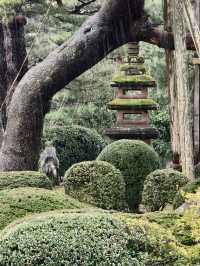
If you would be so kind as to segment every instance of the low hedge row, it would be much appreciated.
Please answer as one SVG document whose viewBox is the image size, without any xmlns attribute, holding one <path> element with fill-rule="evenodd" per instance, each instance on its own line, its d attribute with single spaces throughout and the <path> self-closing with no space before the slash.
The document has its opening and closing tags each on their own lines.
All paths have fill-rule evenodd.
<svg viewBox="0 0 200 266">
<path fill-rule="evenodd" d="M 48 190 L 39 188 L 34 188 L 26 187 L 24 188 L 20 188 L 1 190 L 0 193 L 0 230 L 1 230 L 10 223 L 14 221 L 19 218 L 23 217 L 30 214 L 60 209 L 69 209 L 80 208 L 85 205 L 80 203 L 74 199 L 64 194 L 63 188 L 55 191 Z"/>
<path fill-rule="evenodd" d="M 8 172 L 0 172 L 0 190 L 5 189 L 21 187 L 35 187 L 48 189 L 52 189 L 52 184 L 50 180 L 49 180 L 47 176 L 39 172 L 29 171 L 12 171 Z"/>
</svg>

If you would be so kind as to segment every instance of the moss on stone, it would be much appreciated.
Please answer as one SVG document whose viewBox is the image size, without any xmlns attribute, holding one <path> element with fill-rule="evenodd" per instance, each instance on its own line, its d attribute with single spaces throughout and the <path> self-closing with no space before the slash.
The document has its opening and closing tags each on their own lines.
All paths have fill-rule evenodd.
<svg viewBox="0 0 200 266">
<path fill-rule="evenodd" d="M 141 72 L 142 74 L 146 72 L 146 70 L 144 64 L 137 63 L 127 64 L 129 63 L 121 65 L 120 70 L 121 71 L 126 71 L 130 70 L 135 69 Z"/>
<path fill-rule="evenodd" d="M 117 99 L 119 98 L 115 99 L 108 103 L 108 106 L 123 106 L 121 107 L 125 106 L 130 107 L 128 106 L 135 107 L 153 107 L 157 108 L 158 105 L 157 104 L 154 100 L 150 99 Z"/>
<path fill-rule="evenodd" d="M 117 83 L 121 83 L 129 85 L 130 84 L 136 84 L 134 85 L 141 84 L 146 84 L 146 85 L 150 84 L 150 85 L 156 81 L 151 77 L 152 76 L 146 74 L 140 75 L 127 75 L 123 72 L 118 72 L 120 73 L 115 74 L 112 79 L 112 82 Z"/>
</svg>

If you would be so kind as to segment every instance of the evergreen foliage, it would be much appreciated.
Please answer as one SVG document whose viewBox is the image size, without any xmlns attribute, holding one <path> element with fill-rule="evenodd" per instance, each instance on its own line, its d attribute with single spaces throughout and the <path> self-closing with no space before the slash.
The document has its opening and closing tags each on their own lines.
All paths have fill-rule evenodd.
<svg viewBox="0 0 200 266">
<path fill-rule="evenodd" d="M 39 213 L 47 211 L 62 209 L 71 209 L 84 207 L 85 206 L 74 199 L 64 194 L 63 188 L 55 191 L 50 191 L 45 189 L 25 187 L 26 188 L 18 188 L 10 190 L 9 189 L 1 190 L 0 193 L 0 230 L 1 230 L 10 223 L 14 221 L 19 218 L 35 213 Z"/>
<path fill-rule="evenodd" d="M 200 178 L 199 178 L 194 181 L 185 185 L 180 191 L 178 191 L 174 199 L 173 204 L 174 209 L 178 208 L 180 206 L 185 202 L 187 198 L 187 194 L 189 193 L 194 194 L 196 193 L 200 186 Z"/>
<path fill-rule="evenodd" d="M 200 227 L 199 217 L 196 217 L 192 220 L 190 216 L 183 216 L 173 213 L 157 213 L 141 215 L 134 215 L 118 213 L 111 214 L 92 210 L 86 212 L 81 210 L 75 211 L 70 212 L 57 212 L 49 214 L 47 213 L 27 218 L 21 224 L 16 223 L 12 228 L 8 227 L 3 230 L 0 237 L 0 265 L 24 265 L 29 264 L 34 266 L 41 265 L 79 265 L 82 263 L 84 265 L 153 265 L 167 265 L 171 266 L 180 265 L 198 265 L 200 261 L 199 253 L 200 249 L 198 231 Z"/>
<path fill-rule="evenodd" d="M 75 163 L 82 162 L 80 161 L 94 160 L 105 146 L 105 142 L 99 134 L 93 130 L 84 127 L 78 126 L 68 126 L 70 127 L 62 126 L 56 126 L 56 125 L 45 129 L 44 134 L 44 141 L 50 142 L 56 149 L 58 158 L 60 162 L 60 175 L 64 175 L 64 173 L 69 167 Z"/>
<path fill-rule="evenodd" d="M 185 185 L 188 181 L 187 177 L 186 177 L 181 173 L 172 169 L 165 169 L 161 170 L 157 170 L 149 174 L 146 178 L 144 184 L 144 188 L 142 196 L 142 201 L 148 211 L 157 211 L 161 209 L 161 210 L 168 204 L 172 204 L 176 194 L 179 189 Z"/>
<path fill-rule="evenodd" d="M 133 256 L 129 249 L 129 237 L 123 224 L 109 216 L 101 214 L 68 214 L 41 219 L 37 221 L 31 221 L 17 226 L 7 234 L 0 242 L 0 265 L 11 265 L 15 266 L 19 265 L 46 266 L 56 266 L 67 265 L 72 266 L 85 265 L 89 266 L 96 265 L 124 265 L 137 266 L 138 262 Z"/>
<path fill-rule="evenodd" d="M 96 206 L 105 209 L 114 209 L 119 210 L 124 209 L 125 205 L 125 183 L 120 171 L 110 164 L 106 162 L 96 161 L 88 161 L 75 164 L 65 173 L 64 183 L 65 187 L 65 192 L 71 196 L 79 200 Z"/>
<path fill-rule="evenodd" d="M 32 171 L 15 171 L 11 172 L 0 172 L 0 190 L 8 188 L 27 187 L 35 187 L 48 189 L 52 189 L 52 184 L 50 180 L 49 180 L 47 176 L 41 173 Z"/>
<path fill-rule="evenodd" d="M 126 185 L 126 198 L 128 206 L 132 210 L 137 210 L 139 204 L 141 200 L 141 195 L 143 188 L 143 184 L 146 176 L 154 170 L 159 168 L 160 164 L 159 163 L 159 158 L 156 152 L 148 145 L 141 141 L 135 140 L 120 140 L 110 144 L 106 147 L 104 149 L 100 154 L 96 160 L 106 161 L 112 164 L 121 171 L 124 177 Z"/>
</svg>

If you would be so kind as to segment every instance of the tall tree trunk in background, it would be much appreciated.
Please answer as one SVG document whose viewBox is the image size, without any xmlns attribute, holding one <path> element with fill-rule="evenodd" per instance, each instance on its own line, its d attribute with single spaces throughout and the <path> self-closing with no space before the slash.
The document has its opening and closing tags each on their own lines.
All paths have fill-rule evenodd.
<svg viewBox="0 0 200 266">
<path fill-rule="evenodd" d="M 3 130 L 2 125 L 5 129 L 6 125 L 7 107 L 12 96 L 14 89 L 18 82 L 22 77 L 27 70 L 27 61 L 21 69 L 22 64 L 25 59 L 26 55 L 26 51 L 24 31 L 24 26 L 26 22 L 25 18 L 22 16 L 17 16 L 7 21 L 9 22 L 0 23 L 0 103 L 1 111 L 0 142 L 0 146 L 2 141 L 3 135 Z M 10 91 L 8 99 L 5 101 L 8 92 L 12 85 L 14 85 L 12 91 Z M 13 83 L 19 71 L 21 71 L 15 83 Z"/>
<path fill-rule="evenodd" d="M 180 145 L 181 155 L 181 160 L 183 173 L 191 180 L 195 179 L 194 178 L 194 165 L 193 142 L 193 135 L 192 131 L 193 121 L 192 110 L 191 97 L 191 93 L 189 85 L 188 62 L 186 42 L 186 30 L 185 23 L 183 15 L 183 5 L 182 1 L 177 0 L 173 0 L 173 27 L 175 47 L 176 76 L 177 80 L 177 96 L 178 100 L 179 122 Z"/>
<path fill-rule="evenodd" d="M 195 164 L 199 163 L 200 161 L 200 66 L 196 64 L 195 69 L 195 73 L 194 92 L 194 146 Z M 200 4 L 199 0 L 195 0 L 194 2 L 193 0 L 194 9 L 196 17 L 197 22 L 200 27 Z"/>
<path fill-rule="evenodd" d="M 179 163 L 180 153 L 180 146 L 179 125 L 179 116 L 178 109 L 177 88 L 176 76 L 175 65 L 174 52 L 175 51 L 166 49 L 165 51 L 166 53 L 166 59 L 168 90 L 169 101 L 170 121 L 171 141 L 171 145 L 173 157 L 173 161 L 176 165 L 177 164 Z M 165 0 L 164 5 L 164 26 L 166 31 L 171 33 L 172 32 L 173 10 L 173 4 L 171 0 Z"/>
</svg>

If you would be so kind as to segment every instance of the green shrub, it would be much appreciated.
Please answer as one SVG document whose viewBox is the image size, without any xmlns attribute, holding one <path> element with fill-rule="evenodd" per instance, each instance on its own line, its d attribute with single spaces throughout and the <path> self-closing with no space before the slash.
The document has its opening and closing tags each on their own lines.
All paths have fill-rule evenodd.
<svg viewBox="0 0 200 266">
<path fill-rule="evenodd" d="M 157 211 L 161 209 L 161 210 L 168 204 L 172 204 L 176 194 L 179 189 L 187 183 L 187 178 L 181 173 L 172 169 L 164 169 L 162 170 L 157 170 L 151 173 L 147 176 L 145 181 L 144 184 L 144 188 L 142 196 L 142 201 L 148 211 Z"/>
<path fill-rule="evenodd" d="M 57 153 L 60 163 L 60 175 L 64 175 L 65 171 L 72 165 L 79 162 L 84 161 L 96 159 L 97 156 L 105 146 L 105 142 L 99 134 L 94 131 L 87 128 L 82 127 L 78 126 L 64 127 L 54 126 L 56 127 L 51 127 L 47 129 L 44 133 L 44 138 L 46 141 L 50 141 L 52 145 L 56 148 Z"/>
<path fill-rule="evenodd" d="M 200 178 L 199 178 L 194 181 L 185 185 L 182 189 L 178 191 L 174 199 L 173 204 L 174 209 L 176 209 L 180 206 L 185 202 L 187 193 L 196 193 L 197 191 L 200 187 Z"/>
<path fill-rule="evenodd" d="M 64 194 L 63 190 L 52 191 L 44 189 L 36 188 L 30 188 L 18 188 L 9 190 L 9 189 L 0 191 L 0 230 L 13 221 L 28 214 L 38 213 L 48 211 L 59 209 L 74 208 L 80 208 L 84 206 L 84 205 Z"/>
<path fill-rule="evenodd" d="M 132 254 L 129 249 L 128 242 L 128 235 L 123 224 L 108 215 L 98 214 L 79 214 L 75 213 L 69 214 L 61 215 L 35 220 L 29 221 L 16 226 L 4 235 L 0 241 L 0 265 L 11 265 L 15 266 L 19 265 L 46 266 L 56 266 L 67 265 L 72 266 L 85 265 L 89 266 L 98 265 L 127 265 L 134 266 L 138 265 L 137 260 L 133 258 Z"/>
<path fill-rule="evenodd" d="M 126 198 L 128 206 L 132 210 L 137 210 L 139 204 L 141 200 L 141 194 L 143 189 L 143 185 L 145 177 L 151 172 L 159 167 L 159 158 L 155 151 L 148 145 L 141 141 L 135 140 L 121 140 L 114 142 L 107 146 L 100 154 L 96 160 L 106 161 L 112 164 L 121 171 L 124 177 L 126 185 Z"/>
<path fill-rule="evenodd" d="M 134 253 L 136 258 L 140 263 L 139 265 L 152 266 L 162 266 L 189 265 L 185 256 L 185 254 L 177 244 L 177 240 L 172 234 L 171 230 L 164 228 L 160 225 L 154 222 L 150 222 L 146 219 L 141 216 L 140 218 L 136 219 L 133 217 L 127 218 L 125 215 L 122 220 L 128 225 L 129 230 L 130 234 L 129 238 L 130 238 L 129 244 L 131 249 Z"/>
<path fill-rule="evenodd" d="M 8 188 L 27 187 L 36 187 L 41 188 L 52 189 L 52 184 L 50 180 L 43 174 L 38 172 L 30 171 L 14 171 L 12 172 L 0 172 L 0 190 Z"/>
<path fill-rule="evenodd" d="M 125 183 L 120 171 L 110 164 L 106 162 L 96 161 L 88 161 L 75 164 L 66 172 L 64 180 L 65 192 L 75 198 L 81 201 L 92 204 L 98 207 L 106 209 L 123 209 L 125 206 Z"/>
<path fill-rule="evenodd" d="M 174 214 L 158 213 L 143 215 L 131 215 L 129 214 L 101 212 L 94 210 L 87 211 L 83 210 L 71 210 L 72 213 L 63 211 L 62 212 L 46 213 L 24 219 L 21 223 L 17 222 L 6 228 L 1 232 L 0 239 L 0 265 L 11 265 L 15 266 L 22 265 L 44 266 L 71 265 L 118 265 L 137 266 L 141 265 L 162 266 L 168 265 L 171 266 L 192 265 L 191 261 L 199 262 L 198 255 L 193 256 L 200 250 L 193 245 L 190 250 L 181 243 L 178 236 L 174 235 L 177 224 L 181 224 L 185 218 Z M 199 227 L 199 223 L 193 222 L 189 222 L 193 234 Z M 182 233 L 187 235 L 187 230 Z M 195 238 L 198 239 L 198 231 Z"/>
</svg>

